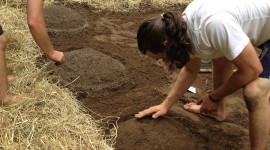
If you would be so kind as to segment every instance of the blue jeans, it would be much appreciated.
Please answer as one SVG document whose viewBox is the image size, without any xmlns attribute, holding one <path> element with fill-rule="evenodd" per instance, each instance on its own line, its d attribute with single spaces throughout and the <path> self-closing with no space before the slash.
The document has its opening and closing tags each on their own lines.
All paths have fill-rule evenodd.
<svg viewBox="0 0 270 150">
<path fill-rule="evenodd" d="M 263 67 L 263 71 L 259 76 L 259 77 L 264 78 L 270 79 L 270 40 L 267 41 L 258 47 L 263 50 L 262 51 L 262 52 L 260 56 L 260 60 Z"/>
</svg>

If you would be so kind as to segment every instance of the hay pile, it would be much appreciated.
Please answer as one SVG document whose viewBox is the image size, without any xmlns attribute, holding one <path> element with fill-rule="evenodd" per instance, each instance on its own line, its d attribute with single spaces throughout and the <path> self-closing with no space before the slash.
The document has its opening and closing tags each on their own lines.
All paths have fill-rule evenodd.
<svg viewBox="0 0 270 150">
<path fill-rule="evenodd" d="M 117 128 L 114 123 L 109 133 L 105 135 L 105 129 L 99 126 L 107 118 L 102 118 L 99 120 L 95 120 L 83 110 L 81 106 L 69 90 L 62 88 L 55 84 L 49 82 L 51 79 L 46 74 L 44 70 L 36 67 L 35 62 L 37 57 L 41 56 L 41 52 L 35 44 L 29 31 L 26 20 L 26 14 L 23 10 L 13 7 L 19 3 L 12 3 L 12 8 L 7 2 L 5 6 L 1 2 L 0 11 L 0 23 L 7 34 L 9 38 L 9 42 L 6 48 L 6 52 L 8 68 L 8 73 L 16 75 L 17 79 L 10 84 L 10 93 L 19 96 L 20 102 L 9 106 L 0 107 L 0 149 L 6 150 L 35 149 L 81 149 L 88 150 L 93 149 L 108 150 L 112 149 L 115 141 Z"/>
<path fill-rule="evenodd" d="M 113 12 L 123 12 L 127 13 L 134 10 L 144 11 L 145 8 L 171 8 L 180 7 L 182 8 L 187 6 L 192 0 L 66 0 L 63 2 L 69 3 L 71 2 L 84 3 L 93 7 L 99 10 L 105 10 Z"/>
</svg>

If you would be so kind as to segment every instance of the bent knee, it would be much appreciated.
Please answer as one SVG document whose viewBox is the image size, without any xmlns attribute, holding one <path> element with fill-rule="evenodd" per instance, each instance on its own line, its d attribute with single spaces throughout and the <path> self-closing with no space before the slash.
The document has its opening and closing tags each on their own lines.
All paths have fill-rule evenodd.
<svg viewBox="0 0 270 150">
<path fill-rule="evenodd" d="M 247 85 L 243 88 L 243 94 L 245 98 L 250 99 L 257 99 L 259 98 L 262 93 L 263 95 L 262 91 L 258 85 L 259 84 L 251 83 Z"/>
<path fill-rule="evenodd" d="M 251 111 L 257 108 L 257 107 L 261 107 L 265 105 L 269 102 L 268 101 L 267 95 L 269 95 L 268 92 L 269 94 L 268 88 L 265 87 L 265 82 L 261 82 L 263 81 L 259 78 L 254 81 L 250 83 L 243 88 L 243 94 L 245 102 L 249 111 Z"/>
<path fill-rule="evenodd" d="M 257 88 L 254 86 L 247 85 L 249 86 L 245 86 L 243 90 L 243 94 L 245 103 L 247 108 L 249 112 L 252 112 L 256 110 L 256 107 L 257 109 L 260 105 L 260 101 L 258 91 L 259 91 L 258 88 Z"/>
</svg>

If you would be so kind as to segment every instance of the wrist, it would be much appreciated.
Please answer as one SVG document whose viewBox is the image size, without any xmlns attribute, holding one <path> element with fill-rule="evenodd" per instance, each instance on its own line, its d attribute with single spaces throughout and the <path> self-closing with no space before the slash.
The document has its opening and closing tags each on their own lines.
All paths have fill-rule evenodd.
<svg viewBox="0 0 270 150">
<path fill-rule="evenodd" d="M 52 57 L 55 53 L 56 52 L 52 49 L 45 49 L 47 50 L 42 50 L 46 56 L 47 55 L 48 57 Z"/>
<path fill-rule="evenodd" d="M 167 97 L 161 104 L 165 109 L 170 109 L 175 102 L 173 101 L 175 100 Z"/>
<path fill-rule="evenodd" d="M 215 103 L 219 103 L 222 99 L 216 99 L 209 94 L 208 95 L 209 100 L 210 100 Z"/>
</svg>

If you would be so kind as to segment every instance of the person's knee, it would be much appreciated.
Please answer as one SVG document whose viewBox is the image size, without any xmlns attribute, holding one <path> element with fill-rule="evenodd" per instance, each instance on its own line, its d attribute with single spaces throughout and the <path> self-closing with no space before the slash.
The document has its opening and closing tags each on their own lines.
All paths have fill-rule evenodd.
<svg viewBox="0 0 270 150">
<path fill-rule="evenodd" d="M 260 90 L 257 84 L 249 83 L 251 84 L 246 85 L 243 89 L 243 94 L 245 98 L 252 99 L 257 99 L 260 93 Z"/>
<path fill-rule="evenodd" d="M 243 94 L 245 102 L 247 106 L 247 109 L 250 111 L 252 111 L 257 108 L 261 101 L 261 98 L 260 98 L 262 94 L 263 94 L 258 85 L 258 84 L 251 83 L 247 85 L 243 88 Z"/>
<path fill-rule="evenodd" d="M 269 95 L 268 87 L 267 89 L 265 85 L 264 87 L 265 82 L 259 78 L 258 79 L 250 83 L 243 88 L 243 94 L 245 102 L 249 111 L 253 111 L 257 109 L 256 108 L 265 106 L 268 101 L 267 100 L 267 95 Z"/>
</svg>

